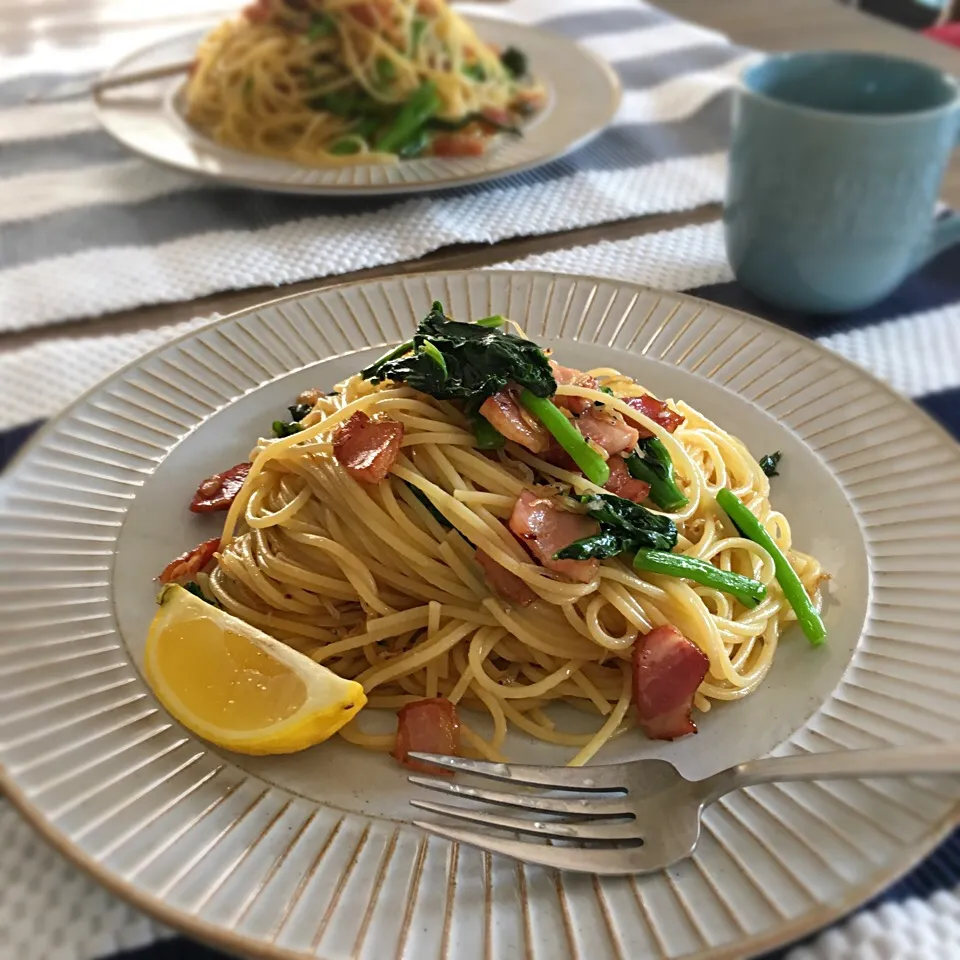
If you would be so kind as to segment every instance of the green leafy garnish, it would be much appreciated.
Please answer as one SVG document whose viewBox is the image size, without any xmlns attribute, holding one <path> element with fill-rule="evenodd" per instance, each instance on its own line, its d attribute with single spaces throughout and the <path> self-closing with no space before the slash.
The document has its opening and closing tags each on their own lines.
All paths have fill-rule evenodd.
<svg viewBox="0 0 960 960">
<path fill-rule="evenodd" d="M 418 51 L 424 33 L 428 25 L 427 19 L 420 17 L 415 17 L 411 26 L 410 49 L 412 55 L 416 55 Z"/>
<path fill-rule="evenodd" d="M 274 436 L 278 438 L 284 438 L 300 432 L 303 429 L 299 422 L 288 422 L 280 420 L 274 420 L 272 426 Z"/>
<path fill-rule="evenodd" d="M 430 313 L 421 322 L 413 339 L 398 346 L 361 372 L 362 378 L 376 382 L 388 379 L 407 383 L 413 388 L 442 400 L 462 399 L 477 402 L 495 394 L 511 383 L 528 389 L 536 396 L 546 398 L 556 393 L 556 383 L 548 359 L 534 342 L 484 326 L 447 320 L 441 302 L 434 302 Z M 443 356 L 444 368 L 438 364 L 427 344 Z"/>
<path fill-rule="evenodd" d="M 185 590 L 205 602 L 222 609 L 222 606 L 216 599 L 212 599 L 205 596 L 198 583 L 191 581 L 183 585 Z"/>
<path fill-rule="evenodd" d="M 451 529 L 452 525 L 437 508 L 425 493 L 413 484 L 407 483 L 407 486 L 413 494 L 444 529 Z"/>
<path fill-rule="evenodd" d="M 376 62 L 376 71 L 377 83 L 381 86 L 387 86 L 396 78 L 396 67 L 394 62 L 390 58 L 380 56 Z"/>
<path fill-rule="evenodd" d="M 360 152 L 362 146 L 356 137 L 345 137 L 335 142 L 330 146 L 329 151 L 331 154 L 340 156 L 347 155 L 354 155 Z"/>
<path fill-rule="evenodd" d="M 422 155 L 430 144 L 431 140 L 431 136 L 426 128 L 422 128 L 409 139 L 401 146 L 397 152 L 400 157 L 404 159 L 411 159 Z"/>
<path fill-rule="evenodd" d="M 446 132 L 457 132 L 476 122 L 480 122 L 495 129 L 499 132 L 519 136 L 523 134 L 519 126 L 512 124 L 506 124 L 499 122 L 490 115 L 486 115 L 482 113 L 469 113 L 455 120 L 436 118 L 431 119 L 428 124 L 429 128 Z"/>
<path fill-rule="evenodd" d="M 776 452 L 762 456 L 758 462 L 764 474 L 768 477 L 772 477 L 779 476 L 777 468 L 782 455 L 781 450 Z"/>
<path fill-rule="evenodd" d="M 278 438 L 283 438 L 299 432 L 303 429 L 302 424 L 299 422 L 308 415 L 313 409 L 312 405 L 308 404 L 298 404 L 288 407 L 291 417 L 291 421 L 275 420 L 272 425 L 274 435 Z"/>
<path fill-rule="evenodd" d="M 441 103 L 435 84 L 431 81 L 425 81 L 408 97 L 392 122 L 380 135 L 373 148 L 378 152 L 397 153 L 409 141 L 418 136 L 425 124 L 440 109 Z"/>
<path fill-rule="evenodd" d="M 672 512 L 680 509 L 688 503 L 688 499 L 676 483 L 672 458 L 663 443 L 656 437 L 644 438 L 638 442 L 637 451 L 625 459 L 626 466 L 633 477 L 650 484 L 650 499 L 662 509 Z"/>
<path fill-rule="evenodd" d="M 471 421 L 471 427 L 477 444 L 477 448 L 481 450 L 494 450 L 502 448 L 506 441 L 504 436 L 488 421 L 481 415 L 477 414 Z"/>
<path fill-rule="evenodd" d="M 307 42 L 313 42 L 321 38 L 331 36 L 336 32 L 336 24 L 332 17 L 325 14 L 319 14 L 314 16 L 306 35 Z"/>
<path fill-rule="evenodd" d="M 524 53 L 515 47 L 510 46 L 501 54 L 500 59 L 502 64 L 507 71 L 514 79 L 519 79 L 527 75 L 528 71 L 528 58 Z"/>
<path fill-rule="evenodd" d="M 669 517 L 654 513 L 631 501 L 609 494 L 581 496 L 587 514 L 599 522 L 601 530 L 598 534 L 574 542 L 555 554 L 555 559 L 603 559 L 646 548 L 670 552 L 677 544 L 677 528 Z"/>
<path fill-rule="evenodd" d="M 461 72 L 466 76 L 479 82 L 484 82 L 487 78 L 486 71 L 482 63 L 477 62 L 472 64 L 465 65 L 461 68 Z"/>
</svg>

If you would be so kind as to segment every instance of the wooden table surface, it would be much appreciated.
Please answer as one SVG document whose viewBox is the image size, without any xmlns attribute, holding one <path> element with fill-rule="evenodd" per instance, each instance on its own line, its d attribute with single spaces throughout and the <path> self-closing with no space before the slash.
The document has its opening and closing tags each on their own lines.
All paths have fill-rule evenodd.
<svg viewBox="0 0 960 960">
<path fill-rule="evenodd" d="M 882 51 L 921 59 L 960 75 L 960 52 L 830 0 L 658 0 L 659 7 L 696 23 L 724 32 L 735 42 L 762 50 L 833 48 Z M 189 28 L 237 6 L 211 0 L 165 0 L 161 4 L 141 0 L 0 0 L 0 58 L 28 53 L 39 45 L 69 48 L 87 45 L 108 36 L 128 42 L 132 50 L 145 30 L 163 26 Z M 511 239 L 492 245 L 464 245 L 443 248 L 420 259 L 351 274 L 284 286 L 279 293 L 294 293 L 349 279 L 445 268 L 476 267 L 532 254 L 595 242 L 601 239 L 617 239 L 716 219 L 720 206 L 712 205 L 688 212 L 647 216 L 543 236 Z M 229 291 L 188 302 L 140 308 L 89 321 L 51 326 L 21 334 L 0 335 L 0 351 L 69 332 L 79 337 L 159 326 L 214 312 L 227 313 L 279 295 L 275 286 L 241 291 Z M 956 152 L 943 187 L 943 198 L 951 205 L 960 206 L 960 151 Z"/>
</svg>

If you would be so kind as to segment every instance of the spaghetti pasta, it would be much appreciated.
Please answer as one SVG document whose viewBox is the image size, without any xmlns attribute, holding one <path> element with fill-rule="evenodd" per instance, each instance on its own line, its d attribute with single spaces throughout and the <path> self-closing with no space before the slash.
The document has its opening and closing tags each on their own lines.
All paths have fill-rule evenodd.
<svg viewBox="0 0 960 960">
<path fill-rule="evenodd" d="M 527 75 L 526 60 L 518 50 L 497 51 L 481 41 L 469 23 L 440 0 L 256 0 L 240 17 L 224 22 L 202 41 L 184 94 L 187 121 L 225 146 L 314 166 L 396 162 L 398 158 L 431 155 L 477 155 L 500 132 L 518 132 L 522 122 L 544 104 L 544 89 Z"/>
<path fill-rule="evenodd" d="M 777 580 L 774 560 L 766 549 L 741 534 L 716 504 L 717 492 L 726 487 L 751 511 L 787 558 L 816 607 L 825 575 L 816 559 L 794 550 L 789 522 L 771 505 L 769 479 L 741 441 L 684 402 L 660 402 L 627 376 L 607 367 L 580 373 L 553 365 L 558 381 L 553 401 L 581 431 L 590 417 L 660 443 L 669 455 L 684 505 L 670 512 L 633 503 L 650 493 L 623 485 L 616 497 L 551 451 L 534 452 L 511 439 L 495 452 L 478 448 L 469 404 L 436 398 L 404 382 L 352 376 L 326 396 L 310 391 L 310 411 L 289 436 L 258 442 L 247 478 L 226 519 L 216 565 L 202 583 L 205 594 L 230 612 L 302 651 L 340 675 L 362 683 L 371 707 L 393 710 L 426 698 L 440 697 L 487 716 L 487 728 L 463 725 L 466 749 L 502 761 L 508 729 L 573 749 L 572 764 L 584 764 L 609 740 L 634 725 L 636 649 L 656 628 L 676 628 L 705 659 L 703 680 L 690 691 L 696 709 L 707 712 L 713 702 L 742 699 L 759 687 L 773 662 L 783 631 L 797 617 Z M 627 548 L 596 560 L 544 558 L 516 522 L 528 502 L 591 529 L 582 500 L 596 504 L 639 511 L 659 529 L 675 530 L 675 551 L 715 572 L 703 582 L 635 569 Z M 355 425 L 393 425 L 359 468 L 344 452 Z M 391 749 L 393 737 L 363 732 L 363 715 L 341 732 L 350 742 L 374 749 Z M 748 578 L 763 599 L 756 603 L 724 586 L 731 578 Z M 391 458 L 386 474 L 371 483 L 369 462 L 388 450 Z M 551 711 L 558 703 L 576 708 L 580 721 Z M 558 552 L 594 550 L 590 536 Z M 606 457 L 608 469 L 620 455 Z"/>
</svg>

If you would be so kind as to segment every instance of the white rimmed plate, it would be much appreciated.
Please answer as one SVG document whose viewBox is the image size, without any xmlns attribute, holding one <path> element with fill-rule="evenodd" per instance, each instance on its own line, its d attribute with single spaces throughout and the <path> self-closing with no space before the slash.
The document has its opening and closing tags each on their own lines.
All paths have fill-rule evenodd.
<svg viewBox="0 0 960 960">
<path fill-rule="evenodd" d="M 599 133 L 614 118 L 621 99 L 619 80 L 608 65 L 579 44 L 536 28 L 506 21 L 470 15 L 469 19 L 484 40 L 505 47 L 514 45 L 528 54 L 532 71 L 547 86 L 548 106 L 525 127 L 523 137 L 501 137 L 485 156 L 470 158 L 424 158 L 387 165 L 356 164 L 327 170 L 247 153 L 218 144 L 186 123 L 181 108 L 182 76 L 104 92 L 95 99 L 98 118 L 108 132 L 128 148 L 149 159 L 188 173 L 258 189 L 317 195 L 373 195 L 424 192 L 461 186 L 528 170 L 566 154 Z M 143 71 L 191 59 L 205 30 L 192 32 L 148 46 L 122 59 L 104 78 Z"/>
<path fill-rule="evenodd" d="M 836 575 L 826 616 L 831 642 L 814 652 L 797 632 L 786 636 L 770 678 L 758 694 L 705 716 L 698 737 L 660 748 L 637 736 L 621 738 L 604 757 L 667 754 L 696 777 L 767 750 L 817 751 L 960 737 L 957 575 L 960 571 L 960 450 L 925 415 L 859 370 L 794 334 L 702 301 L 613 281 L 522 272 L 478 272 L 372 281 L 282 300 L 227 318 L 156 351 L 101 385 L 40 433 L 0 483 L 0 782 L 8 795 L 59 849 L 145 910 L 229 951 L 263 957 L 373 958 L 426 956 L 464 960 L 740 957 L 791 939 L 853 907 L 922 855 L 956 821 L 960 783 L 954 780 L 775 785 L 733 795 L 710 809 L 697 857 L 665 873 L 636 880 L 560 876 L 426 838 L 408 825 L 410 788 L 393 762 L 334 742 L 293 757 L 251 759 L 218 754 L 179 727 L 159 708 L 137 671 L 157 570 L 173 555 L 213 532 L 185 508 L 198 477 L 243 455 L 301 387 L 332 382 L 407 333 L 436 297 L 459 317 L 507 313 L 567 363 L 617 365 L 659 392 L 687 400 L 747 441 L 754 452 L 785 451 L 773 497 L 790 518 L 799 548 L 816 553 Z M 520 740 L 514 754 L 560 759 Z"/>
</svg>

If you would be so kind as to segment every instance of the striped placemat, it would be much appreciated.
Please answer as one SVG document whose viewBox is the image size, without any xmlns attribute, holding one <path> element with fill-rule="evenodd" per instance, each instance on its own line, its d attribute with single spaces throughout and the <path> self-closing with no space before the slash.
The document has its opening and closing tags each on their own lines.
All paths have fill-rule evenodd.
<svg viewBox="0 0 960 960">
<path fill-rule="evenodd" d="M 485 184 L 407 199 L 310 198 L 219 187 L 135 157 L 98 127 L 87 100 L 25 106 L 24 95 L 50 89 L 68 78 L 88 76 L 114 62 L 122 52 L 110 37 L 100 48 L 44 48 L 41 53 L 0 63 L 0 331 L 24 329 L 149 304 L 188 300 L 222 290 L 292 282 L 412 259 L 455 242 L 491 242 L 514 236 L 542 234 L 644 214 L 692 208 L 722 198 L 723 156 L 729 129 L 729 88 L 748 53 L 716 33 L 678 20 L 639 0 L 515 0 L 501 5 L 476 5 L 475 11 L 535 24 L 582 43 L 614 64 L 625 89 L 624 103 L 613 125 L 590 145 L 543 168 Z"/>
<path fill-rule="evenodd" d="M 883 303 L 860 313 L 822 320 L 773 310 L 757 302 L 733 281 L 724 252 L 719 222 L 528 258 L 507 266 L 609 276 L 687 292 L 762 316 L 809 336 L 869 370 L 918 402 L 960 439 L 960 246 L 924 267 Z M 0 800 L 0 959 L 34 960 L 220 960 L 217 954 L 179 939 L 116 899 L 44 846 L 7 805 Z M 800 946 L 768 955 L 775 960 L 960 960 L 960 835 L 956 834 L 919 867 L 852 918 Z M 109 373 L 155 346 L 206 321 L 199 319 L 173 327 L 120 335 L 52 339 L 0 356 L 0 468 L 39 424 Z M 38 389 L 38 384 L 56 384 L 55 388 Z"/>
</svg>

